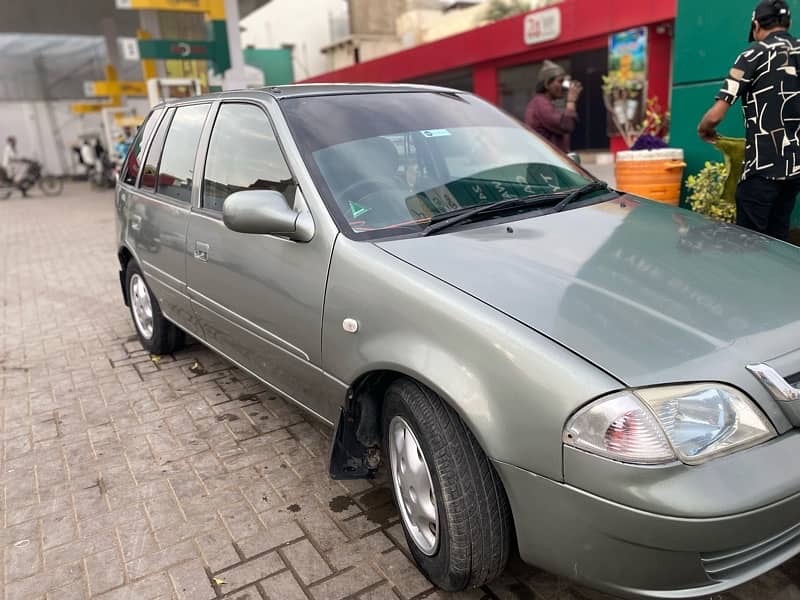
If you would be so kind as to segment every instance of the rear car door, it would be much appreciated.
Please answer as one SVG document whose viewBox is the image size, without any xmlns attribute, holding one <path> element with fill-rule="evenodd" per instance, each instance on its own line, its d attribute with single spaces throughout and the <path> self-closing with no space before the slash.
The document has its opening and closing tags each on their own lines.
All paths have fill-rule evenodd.
<svg viewBox="0 0 800 600">
<path fill-rule="evenodd" d="M 188 231 L 187 274 L 189 294 L 207 343 L 269 383 L 284 395 L 302 404 L 331 422 L 339 408 L 331 402 L 342 395 L 330 392 L 337 387 L 316 365 L 320 360 L 322 311 L 327 273 L 333 242 L 317 235 L 309 242 L 296 242 L 280 236 L 237 233 L 226 228 L 222 221 L 224 200 L 232 193 L 243 190 L 266 189 L 282 192 L 292 206 L 297 206 L 299 191 L 264 106 L 242 102 L 223 102 L 219 107 L 209 141 L 199 202 L 192 210 Z"/>
<path fill-rule="evenodd" d="M 130 236 L 135 254 L 150 287 L 155 295 L 164 314 L 171 320 L 185 326 L 191 326 L 193 316 L 186 289 L 186 233 L 190 211 L 195 157 L 203 126 L 211 105 L 207 103 L 180 106 L 167 109 L 152 139 L 137 187 L 131 194 Z"/>
</svg>

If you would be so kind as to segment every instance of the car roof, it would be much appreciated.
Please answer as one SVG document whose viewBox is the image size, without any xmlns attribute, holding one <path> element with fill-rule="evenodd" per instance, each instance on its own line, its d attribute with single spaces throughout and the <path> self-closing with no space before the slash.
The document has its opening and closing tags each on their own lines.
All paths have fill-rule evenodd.
<svg viewBox="0 0 800 600">
<path fill-rule="evenodd" d="M 346 83 L 331 84 L 325 83 L 309 83 L 307 84 L 296 84 L 249 89 L 236 90 L 212 93 L 169 101 L 159 104 L 155 108 L 167 105 L 172 106 L 199 100 L 212 100 L 230 98 L 262 98 L 266 95 L 271 96 L 279 100 L 289 98 L 316 96 L 324 96 L 358 94 L 422 92 L 445 93 L 464 93 L 458 90 L 437 86 L 410 84 L 380 84 L 360 83 L 356 84 Z"/>
</svg>

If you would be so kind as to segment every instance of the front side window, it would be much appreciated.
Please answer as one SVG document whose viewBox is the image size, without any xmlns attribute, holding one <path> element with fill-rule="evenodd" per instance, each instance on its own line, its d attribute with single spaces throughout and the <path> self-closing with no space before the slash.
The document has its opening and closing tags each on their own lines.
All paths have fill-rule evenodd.
<svg viewBox="0 0 800 600">
<path fill-rule="evenodd" d="M 332 214 L 343 231 L 358 239 L 369 239 L 411 231 L 422 231 L 436 216 L 470 207 L 492 204 L 505 200 L 552 194 L 583 186 L 593 180 L 571 161 L 516 121 L 487 103 L 473 96 L 450 93 L 415 92 L 287 98 L 281 105 L 303 156 Z"/>
<path fill-rule="evenodd" d="M 123 182 L 130 185 L 135 185 L 139 172 L 141 163 L 144 157 L 144 146 L 147 140 L 149 139 L 163 109 L 155 109 L 149 116 L 146 121 L 137 134 L 130 151 L 128 153 L 123 178 Z"/>
<path fill-rule="evenodd" d="M 255 105 L 231 103 L 221 105 L 212 132 L 206 162 L 202 200 L 202 207 L 214 211 L 221 212 L 225 199 L 236 191 L 263 189 L 279 191 L 292 198 L 293 178 L 285 161 L 269 120 L 264 111 Z"/>
<path fill-rule="evenodd" d="M 209 109 L 210 104 L 198 104 L 178 107 L 172 119 L 162 153 L 159 170 L 157 192 L 184 202 L 190 202 L 196 153 L 203 126 Z"/>
</svg>

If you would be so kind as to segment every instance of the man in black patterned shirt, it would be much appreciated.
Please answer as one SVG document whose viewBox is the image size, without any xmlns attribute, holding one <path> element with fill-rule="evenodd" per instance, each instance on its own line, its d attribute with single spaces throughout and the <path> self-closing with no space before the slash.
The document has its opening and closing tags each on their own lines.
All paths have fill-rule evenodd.
<svg viewBox="0 0 800 600">
<path fill-rule="evenodd" d="M 788 31 L 791 21 L 790 9 L 784 0 L 762 0 L 757 6 L 752 17 L 750 36 L 751 46 L 739 55 L 712 107 L 704 116 L 698 127 L 699 137 L 713 144 L 717 137 L 716 128 L 737 99 L 741 98 L 746 128 L 746 141 L 744 171 L 736 192 L 737 224 L 783 240 L 787 240 L 791 215 L 800 186 L 800 43 Z"/>
</svg>

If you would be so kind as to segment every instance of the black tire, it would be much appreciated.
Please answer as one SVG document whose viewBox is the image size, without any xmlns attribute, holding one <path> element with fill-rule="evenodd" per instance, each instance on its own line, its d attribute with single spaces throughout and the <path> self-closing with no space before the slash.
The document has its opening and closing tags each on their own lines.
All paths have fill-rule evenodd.
<svg viewBox="0 0 800 600">
<path fill-rule="evenodd" d="M 63 182 L 61 179 L 51 175 L 45 175 L 39 180 L 38 184 L 41 191 L 47 196 L 53 196 L 60 195 L 63 190 Z"/>
<path fill-rule="evenodd" d="M 5 200 L 9 198 L 12 194 L 14 187 L 9 184 L 5 182 L 0 182 L 0 200 Z"/>
<path fill-rule="evenodd" d="M 419 457 L 428 465 L 435 495 L 438 517 L 438 546 L 432 555 L 426 555 L 413 539 L 401 517 L 409 548 L 418 566 L 431 582 L 446 591 L 459 591 L 480 586 L 493 580 L 501 574 L 507 564 L 513 535 L 510 507 L 500 478 L 472 434 L 458 415 L 435 393 L 414 381 L 402 379 L 393 383 L 386 392 L 382 418 L 384 451 L 394 498 L 399 508 L 402 501 L 394 481 L 389 446 L 390 425 L 395 416 L 401 417 L 412 430 L 424 456 Z"/>
<path fill-rule="evenodd" d="M 185 332 L 165 318 L 155 297 L 147 284 L 141 271 L 137 264 L 131 259 L 126 268 L 126 275 L 125 279 L 132 320 L 140 342 L 144 348 L 152 354 L 169 354 L 182 348 L 185 341 Z M 132 283 L 135 275 L 144 285 L 145 291 L 148 296 L 152 312 L 152 332 L 149 337 L 140 327 L 136 317 L 134 305 L 135 301 Z"/>
</svg>

